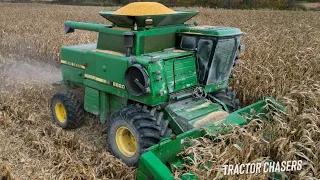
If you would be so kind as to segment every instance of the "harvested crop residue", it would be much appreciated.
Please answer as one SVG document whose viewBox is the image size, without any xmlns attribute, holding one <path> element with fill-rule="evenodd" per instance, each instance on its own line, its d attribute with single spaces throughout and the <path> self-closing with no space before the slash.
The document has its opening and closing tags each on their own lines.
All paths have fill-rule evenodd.
<svg viewBox="0 0 320 180">
<path fill-rule="evenodd" d="M 35 179 L 56 179 L 61 178 L 70 179 L 77 178 L 82 179 L 99 178 L 120 179 L 118 178 L 131 179 L 135 177 L 134 169 L 128 167 L 119 160 L 106 151 L 105 134 L 103 125 L 99 124 L 97 119 L 93 116 L 87 115 L 85 124 L 81 129 L 65 131 L 53 124 L 50 109 L 50 100 L 54 92 L 61 90 L 60 88 L 53 88 L 50 84 L 61 79 L 61 73 L 54 65 L 28 58 L 14 55 L 0 56 L 0 62 L 1 66 L 0 77 L 1 82 L 0 92 L 0 178 Z"/>
</svg>

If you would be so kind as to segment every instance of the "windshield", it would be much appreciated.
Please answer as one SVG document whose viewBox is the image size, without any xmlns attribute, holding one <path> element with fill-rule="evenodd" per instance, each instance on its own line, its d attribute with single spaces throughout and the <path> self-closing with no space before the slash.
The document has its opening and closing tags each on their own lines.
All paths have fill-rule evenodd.
<svg viewBox="0 0 320 180">
<path fill-rule="evenodd" d="M 229 77 L 232 69 L 234 59 L 235 59 L 236 50 L 238 46 L 240 41 L 240 37 L 233 37 L 235 38 L 227 39 L 222 39 L 218 40 L 213 58 L 209 72 L 207 80 L 207 84 L 213 84 L 228 80 Z"/>
</svg>

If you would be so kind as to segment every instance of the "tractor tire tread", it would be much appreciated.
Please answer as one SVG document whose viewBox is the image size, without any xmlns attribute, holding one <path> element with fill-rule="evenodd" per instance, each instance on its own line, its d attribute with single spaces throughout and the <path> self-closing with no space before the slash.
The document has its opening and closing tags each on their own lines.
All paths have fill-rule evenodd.
<svg viewBox="0 0 320 180">
<path fill-rule="evenodd" d="M 78 127 L 83 123 L 84 119 L 84 112 L 82 103 L 76 97 L 72 92 L 68 91 L 66 92 L 60 92 L 55 94 L 52 99 L 52 102 L 56 100 L 58 100 L 62 102 L 62 103 L 65 107 L 67 114 L 67 119 L 66 126 L 60 127 L 68 129 L 74 129 Z M 54 111 L 52 111 L 52 115 L 55 116 Z M 52 103 L 51 106 L 53 105 Z"/>
<path fill-rule="evenodd" d="M 145 105 L 135 104 L 131 104 L 119 110 L 112 115 L 106 129 L 107 134 L 107 140 L 108 148 L 114 155 L 118 154 L 113 151 L 117 151 L 116 145 L 112 144 L 108 133 L 111 132 L 112 124 L 119 120 L 125 121 L 133 127 L 139 134 L 137 138 L 141 148 L 139 153 L 141 154 L 145 152 L 148 148 L 158 143 L 162 139 L 167 137 L 171 135 L 172 131 L 169 126 L 169 121 L 165 119 L 162 112 L 160 112 L 154 108 L 150 108 Z M 122 159 L 125 163 L 129 165 L 136 166 L 138 162 L 138 159 L 134 160 Z"/>
</svg>

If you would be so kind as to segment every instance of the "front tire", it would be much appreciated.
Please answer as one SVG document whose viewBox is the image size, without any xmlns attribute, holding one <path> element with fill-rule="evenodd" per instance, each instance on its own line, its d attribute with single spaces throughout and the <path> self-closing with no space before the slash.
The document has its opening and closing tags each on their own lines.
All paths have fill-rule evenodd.
<svg viewBox="0 0 320 180">
<path fill-rule="evenodd" d="M 125 163 L 130 166 L 136 166 L 138 163 L 141 154 L 145 152 L 147 148 L 148 148 L 158 143 L 162 139 L 169 136 L 173 131 L 168 127 L 169 121 L 163 118 L 163 112 L 158 112 L 155 108 L 151 109 L 148 109 L 147 106 L 142 107 L 138 105 L 130 105 L 121 109 L 115 113 L 111 116 L 110 121 L 107 126 L 107 140 L 108 148 L 116 157 L 120 159 Z"/>
<path fill-rule="evenodd" d="M 59 92 L 61 93 L 56 93 L 53 97 L 51 101 L 51 109 L 53 118 L 55 123 L 61 127 L 65 129 L 73 129 L 79 127 L 83 122 L 84 116 L 84 112 L 82 107 L 82 103 L 78 100 L 74 94 L 70 92 L 62 92 L 64 93 Z"/>
</svg>

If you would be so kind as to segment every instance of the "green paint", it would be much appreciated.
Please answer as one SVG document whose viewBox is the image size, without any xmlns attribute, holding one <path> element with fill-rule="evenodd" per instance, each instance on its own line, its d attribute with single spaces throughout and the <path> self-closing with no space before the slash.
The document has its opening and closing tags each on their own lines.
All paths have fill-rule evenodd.
<svg viewBox="0 0 320 180">
<path fill-rule="evenodd" d="M 192 54 L 192 56 L 181 57 L 169 59 L 164 62 L 164 67 L 167 84 L 169 93 L 175 92 L 186 88 L 192 87 L 197 85 L 196 67 L 195 63 L 195 58 Z"/>
<path fill-rule="evenodd" d="M 176 138 L 172 139 L 169 138 L 162 141 L 157 145 L 150 147 L 148 153 L 143 154 L 140 158 L 144 160 L 139 163 L 139 173 L 145 174 L 149 177 L 158 178 L 158 173 L 156 172 L 154 174 L 147 169 L 143 164 L 149 164 L 153 162 L 157 162 L 161 161 L 165 167 L 160 164 L 156 171 L 172 171 L 174 169 L 171 167 L 176 167 L 181 168 L 182 161 L 182 157 L 176 155 L 191 144 L 186 140 L 192 138 L 197 138 L 205 136 L 206 132 L 210 132 L 210 138 L 214 138 L 219 135 L 227 133 L 235 126 L 242 126 L 250 122 L 244 118 L 240 115 L 253 114 L 249 112 L 255 110 L 254 114 L 259 115 L 264 114 L 268 111 L 265 107 L 267 102 L 274 106 L 275 108 L 279 109 L 283 109 L 283 106 L 277 103 L 274 99 L 270 98 L 265 98 L 265 100 L 255 103 L 242 109 L 232 113 L 223 120 L 220 125 L 208 124 L 203 127 L 204 128 L 190 130 L 181 134 L 179 134 Z M 182 178 L 193 179 L 197 179 L 191 171 L 190 174 L 185 174 Z M 262 120 L 269 121 L 268 117 L 264 116 L 259 116 Z M 173 177 L 172 173 L 171 175 L 167 177 L 168 179 Z M 152 158 L 147 158 L 151 156 L 152 153 Z"/>
<path fill-rule="evenodd" d="M 140 50 L 144 51 L 144 53 L 154 52 L 157 51 L 161 51 L 169 47 L 175 47 L 176 40 L 175 36 L 177 35 L 174 33 L 170 33 L 168 34 L 164 34 L 144 36 L 141 37 L 141 41 L 143 42 L 140 47 Z"/>
<path fill-rule="evenodd" d="M 230 36 L 241 35 L 242 33 L 240 29 L 231 27 L 210 26 L 193 26 L 191 27 L 187 27 L 180 30 L 181 33 L 187 33 L 200 35 L 211 36 L 221 37 L 224 36 Z"/>
<path fill-rule="evenodd" d="M 101 15 L 112 22 L 112 25 L 94 24 L 78 22 L 66 21 L 65 28 L 67 33 L 72 32 L 77 29 L 99 32 L 98 43 L 61 47 L 61 68 L 63 80 L 61 84 L 64 87 L 73 88 L 77 86 L 85 89 L 84 107 L 86 111 L 100 116 L 101 124 L 108 120 L 108 115 L 127 105 L 129 101 L 154 107 L 159 106 L 169 120 L 169 126 L 178 137 L 162 139 L 159 144 L 149 148 L 148 152 L 144 153 L 141 157 L 137 174 L 137 179 L 173 179 L 172 172 L 175 168 L 183 168 L 182 158 L 176 155 L 185 147 L 190 145 L 185 138 L 198 138 L 204 136 L 206 132 L 202 129 L 195 129 L 194 125 L 211 113 L 224 110 L 221 105 L 209 101 L 206 97 L 197 98 L 193 97 L 194 87 L 201 87 L 208 93 L 218 91 L 228 86 L 228 77 L 240 40 L 242 32 L 238 28 L 209 26 L 199 26 L 183 24 L 199 12 L 179 11 L 175 14 L 165 15 L 135 16 L 124 16 L 111 14 L 114 11 L 102 11 Z M 266 115 L 268 111 L 263 108 L 266 104 L 264 100 L 232 113 L 225 117 L 206 123 L 203 127 L 212 133 L 212 137 L 226 133 L 235 125 L 241 126 L 249 122 L 241 116 L 254 112 L 255 115 L 264 114 L 266 119 L 273 118 Z M 131 95 L 125 86 L 125 72 L 134 64 L 139 64 L 146 75 L 150 91 L 140 96 Z M 203 49 L 185 50 L 180 49 L 180 39 L 187 35 L 193 39 L 195 47 L 200 47 Z M 132 57 L 125 57 L 126 48 L 124 44 L 125 39 L 123 34 L 127 31 L 133 32 L 133 46 L 130 51 Z M 200 78 L 199 72 L 205 72 L 211 76 L 209 84 Z M 183 175 L 180 179 L 196 179 L 195 175 L 191 172 Z M 272 99 L 265 98 L 280 109 L 284 108 Z M 153 25 L 145 25 L 146 18 L 153 18 Z M 199 63 L 206 63 L 206 70 L 200 68 Z M 131 81 L 140 82 L 137 77 Z M 135 31 L 134 23 L 138 24 Z"/>
<path fill-rule="evenodd" d="M 88 87 L 86 87 L 85 90 L 84 107 L 85 110 L 96 115 L 99 115 L 100 113 L 100 104 L 99 99 L 100 101 L 99 92 L 99 91 L 95 89 Z"/>
<path fill-rule="evenodd" d="M 123 56 L 110 55 L 105 53 L 100 52 L 96 52 L 95 55 L 95 67 L 94 71 L 90 72 L 91 71 L 86 72 L 87 74 L 91 74 L 99 78 L 118 83 L 124 85 L 124 73 L 128 67 L 128 58 Z M 115 69 L 114 67 L 116 67 L 116 71 Z"/>
<path fill-rule="evenodd" d="M 127 98 L 122 98 L 124 97 L 109 94 L 110 111 L 110 115 L 111 114 L 115 112 L 121 108 L 127 105 Z"/>
<path fill-rule="evenodd" d="M 97 49 L 108 50 L 109 50 L 122 53 L 125 54 L 125 48 L 123 45 L 124 40 L 123 33 L 121 34 L 110 34 L 102 32 L 100 32 L 98 38 L 98 40 Z M 114 43 L 116 42 L 122 42 L 120 43 Z"/>
<path fill-rule="evenodd" d="M 149 53 L 163 50 L 167 48 L 171 48 L 175 47 L 176 37 L 177 33 L 180 29 L 186 27 L 183 25 L 177 25 L 175 26 L 169 26 L 164 28 L 162 27 L 157 28 L 153 29 L 139 31 L 135 32 L 136 41 L 135 48 L 135 55 L 142 55 L 146 53 Z"/>
<path fill-rule="evenodd" d="M 99 91 L 100 105 L 100 121 L 103 125 L 105 123 L 107 116 L 109 113 L 109 108 L 110 108 L 108 104 L 109 104 L 109 102 L 107 98 L 108 95 L 104 92 L 103 91 Z"/>
<path fill-rule="evenodd" d="M 74 29 L 79 29 L 83 30 L 99 32 L 100 29 L 106 28 L 110 27 L 110 26 L 102 24 L 95 24 L 82 22 L 66 21 L 65 24 L 65 26 L 67 26 L 72 29 L 73 29 L 74 32 Z"/>
<path fill-rule="evenodd" d="M 216 84 L 210 85 L 208 85 L 204 86 L 204 88 L 207 93 L 211 92 L 215 92 L 223 89 L 227 87 L 228 85 L 228 81 L 223 81 L 221 82 Z"/>
<path fill-rule="evenodd" d="M 222 111 L 221 106 L 218 105 L 204 98 L 190 98 L 185 100 L 179 101 L 176 103 L 172 104 L 167 108 L 176 108 L 172 111 L 175 113 L 179 116 L 184 117 L 189 123 L 193 125 L 196 121 L 203 118 L 207 115 L 212 112 L 218 111 Z M 180 107 L 177 105 L 179 103 Z"/>
<path fill-rule="evenodd" d="M 174 179 L 170 171 L 162 161 L 160 161 L 160 159 L 155 156 L 155 154 L 150 151 L 141 156 L 139 163 L 139 167 L 144 167 L 139 169 L 137 173 L 138 177 L 136 178 L 141 179 L 150 179 L 146 177 L 153 177 L 154 179 L 161 180 L 165 180 Z M 144 171 L 140 171 L 140 169 L 142 170 Z"/>
<path fill-rule="evenodd" d="M 121 15 L 111 14 L 115 11 L 111 10 L 107 10 L 109 11 L 101 11 L 99 14 L 103 17 L 115 24 L 119 26 L 130 27 L 132 27 L 135 22 L 139 28 L 140 27 L 141 29 L 146 28 L 151 28 L 165 26 L 182 24 L 194 16 L 198 14 L 198 11 L 177 11 L 173 14 L 151 15 L 133 16 Z M 154 21 L 153 22 L 151 26 L 145 24 L 145 20 L 150 18 Z"/>
</svg>

